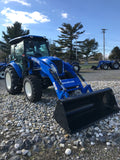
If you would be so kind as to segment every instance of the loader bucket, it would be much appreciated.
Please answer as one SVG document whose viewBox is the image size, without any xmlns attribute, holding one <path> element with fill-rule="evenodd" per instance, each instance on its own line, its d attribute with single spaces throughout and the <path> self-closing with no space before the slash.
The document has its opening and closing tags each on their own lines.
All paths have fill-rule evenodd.
<svg viewBox="0 0 120 160">
<path fill-rule="evenodd" d="M 72 133 L 82 129 L 95 122 L 105 117 L 114 113 L 116 113 L 119 111 L 112 89 L 108 88 L 105 89 L 96 91 L 91 93 L 83 94 L 79 96 L 61 100 L 58 101 L 54 114 L 54 117 L 55 119 L 61 126 L 63 128 L 68 132 Z"/>
</svg>

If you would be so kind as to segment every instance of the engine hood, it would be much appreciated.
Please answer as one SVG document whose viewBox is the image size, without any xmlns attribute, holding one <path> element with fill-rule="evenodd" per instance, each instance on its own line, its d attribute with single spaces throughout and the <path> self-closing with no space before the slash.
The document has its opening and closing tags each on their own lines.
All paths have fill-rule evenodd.
<svg viewBox="0 0 120 160">
<path fill-rule="evenodd" d="M 53 57 L 49 56 L 51 57 L 46 57 L 38 58 L 41 60 L 49 64 L 53 63 L 53 61 L 63 61 L 59 58 L 57 57 Z"/>
<path fill-rule="evenodd" d="M 51 68 L 51 67 L 55 67 L 56 68 L 58 73 L 61 74 L 63 73 L 64 69 L 64 60 L 63 62 L 60 58 L 54 57 L 40 57 L 38 58 L 34 57 L 30 57 L 30 59 L 34 61 L 36 63 L 41 67 L 43 63 L 47 66 Z"/>
<path fill-rule="evenodd" d="M 43 57 L 39 59 L 41 60 L 39 61 L 42 61 L 48 65 L 50 65 L 48 66 L 54 65 L 54 66 L 57 70 L 59 74 L 62 74 L 63 72 L 64 67 L 64 63 L 60 58 L 54 57 Z"/>
<path fill-rule="evenodd" d="M 60 58 L 56 57 L 50 57 L 52 56 L 46 57 L 37 57 L 39 58 L 33 57 L 31 55 L 30 59 L 39 64 L 40 64 L 41 60 L 42 61 L 47 64 L 49 65 L 50 64 L 54 62 L 52 61 L 62 61 Z"/>
</svg>

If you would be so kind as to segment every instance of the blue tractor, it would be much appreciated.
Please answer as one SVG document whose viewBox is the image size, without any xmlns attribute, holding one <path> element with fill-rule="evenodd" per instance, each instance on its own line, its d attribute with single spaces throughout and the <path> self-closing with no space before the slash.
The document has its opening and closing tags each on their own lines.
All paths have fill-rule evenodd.
<svg viewBox="0 0 120 160">
<path fill-rule="evenodd" d="M 111 61 L 105 60 L 107 61 L 104 60 L 103 60 L 99 61 L 99 62 L 97 66 L 92 66 L 92 69 L 96 70 L 100 68 L 100 69 L 107 70 L 110 68 L 111 69 L 119 69 L 120 65 L 118 61 L 113 61 L 115 60 Z"/>
<path fill-rule="evenodd" d="M 7 63 L 1 62 L 0 65 L 0 78 L 3 79 L 5 75 L 5 69 L 7 65 Z"/>
<path fill-rule="evenodd" d="M 53 116 L 58 123 L 67 131 L 71 133 L 81 129 L 86 126 L 108 115 L 115 113 L 119 111 L 112 89 L 108 88 L 102 90 L 94 91 L 93 93 L 91 86 L 86 83 L 84 79 L 79 73 L 75 73 L 73 66 L 66 62 L 56 57 L 51 57 L 49 52 L 48 41 L 45 37 L 37 36 L 25 35 L 27 36 L 23 36 L 10 40 L 11 48 L 11 60 L 7 66 L 5 73 L 5 82 L 7 91 L 11 94 L 19 94 L 22 90 L 23 87 L 26 97 L 29 101 L 34 102 L 41 100 L 43 90 L 52 85 L 57 93 L 58 101 Z M 70 93 L 76 90 L 80 90 L 82 94 L 72 97 Z M 84 86 L 82 80 L 85 84 Z"/>
</svg>

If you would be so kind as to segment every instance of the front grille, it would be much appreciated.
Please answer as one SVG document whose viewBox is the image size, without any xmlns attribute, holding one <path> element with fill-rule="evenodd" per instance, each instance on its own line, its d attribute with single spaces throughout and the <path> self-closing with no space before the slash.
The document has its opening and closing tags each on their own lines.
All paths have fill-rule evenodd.
<svg viewBox="0 0 120 160">
<path fill-rule="evenodd" d="M 62 60 L 52 60 L 52 61 L 55 65 L 59 74 L 62 74 L 63 70 L 63 65 Z"/>
</svg>

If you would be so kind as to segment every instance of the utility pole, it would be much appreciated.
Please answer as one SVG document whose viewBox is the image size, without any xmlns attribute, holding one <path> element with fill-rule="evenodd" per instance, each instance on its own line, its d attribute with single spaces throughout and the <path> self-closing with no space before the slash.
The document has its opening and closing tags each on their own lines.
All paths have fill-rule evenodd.
<svg viewBox="0 0 120 160">
<path fill-rule="evenodd" d="M 105 31 L 108 29 L 102 29 L 103 37 L 103 49 L 104 61 L 105 59 Z"/>
</svg>

